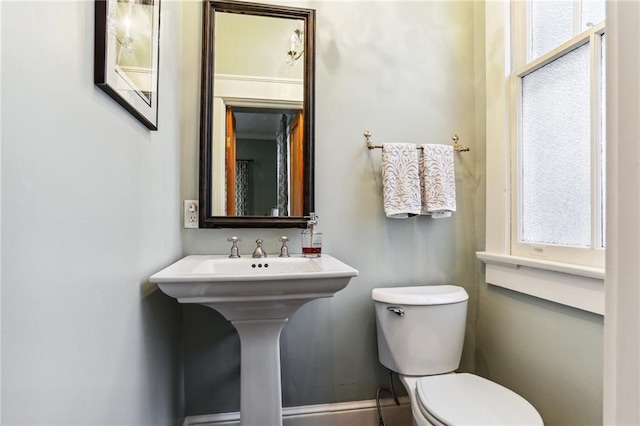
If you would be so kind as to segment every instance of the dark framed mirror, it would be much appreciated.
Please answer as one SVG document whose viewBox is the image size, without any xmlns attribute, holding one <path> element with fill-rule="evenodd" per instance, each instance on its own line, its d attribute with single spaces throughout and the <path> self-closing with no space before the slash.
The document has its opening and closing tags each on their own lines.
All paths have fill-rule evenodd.
<svg viewBox="0 0 640 426">
<path fill-rule="evenodd" d="M 200 144 L 200 228 L 304 228 L 309 214 L 314 208 L 314 144 L 315 10 L 309 9 L 234 1 L 205 1 L 203 5 L 203 29 Z"/>
</svg>

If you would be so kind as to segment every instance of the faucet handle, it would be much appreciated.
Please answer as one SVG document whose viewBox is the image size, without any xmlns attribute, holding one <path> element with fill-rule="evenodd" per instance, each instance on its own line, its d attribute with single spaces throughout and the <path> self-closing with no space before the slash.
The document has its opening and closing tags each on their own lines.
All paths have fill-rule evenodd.
<svg viewBox="0 0 640 426">
<path fill-rule="evenodd" d="M 263 240 L 259 238 L 256 241 L 257 246 L 253 253 L 252 257 L 257 258 L 267 257 L 267 253 L 262 249 Z"/>
<path fill-rule="evenodd" d="M 231 258 L 238 258 L 240 257 L 237 245 L 237 242 L 242 241 L 236 236 L 231 236 L 233 237 L 227 239 L 227 241 L 232 242 L 231 253 L 229 256 Z"/>
<path fill-rule="evenodd" d="M 279 257 L 290 257 L 289 253 L 288 252 L 287 241 L 288 243 L 289 239 L 287 236 L 283 236 L 278 239 L 282 242 L 282 244 L 281 249 Z"/>
</svg>

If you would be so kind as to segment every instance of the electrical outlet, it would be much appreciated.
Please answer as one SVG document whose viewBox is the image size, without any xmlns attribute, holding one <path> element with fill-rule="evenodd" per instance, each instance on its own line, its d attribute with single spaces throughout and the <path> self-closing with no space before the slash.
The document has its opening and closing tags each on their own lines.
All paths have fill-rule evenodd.
<svg viewBox="0 0 640 426">
<path fill-rule="evenodd" d="M 184 228 L 199 228 L 199 205 L 198 200 L 184 200 Z"/>
</svg>

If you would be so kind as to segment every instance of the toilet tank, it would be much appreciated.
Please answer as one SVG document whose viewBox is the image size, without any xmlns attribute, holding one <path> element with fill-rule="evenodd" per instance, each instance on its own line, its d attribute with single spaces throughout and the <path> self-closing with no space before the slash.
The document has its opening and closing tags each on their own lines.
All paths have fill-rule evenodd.
<svg viewBox="0 0 640 426">
<path fill-rule="evenodd" d="M 388 369 L 404 375 L 421 376 L 448 373 L 457 369 L 460 362 L 464 340 L 468 295 L 462 287 L 447 285 L 430 286 L 377 288 L 372 291 L 372 297 L 375 303 L 379 360 Z"/>
</svg>

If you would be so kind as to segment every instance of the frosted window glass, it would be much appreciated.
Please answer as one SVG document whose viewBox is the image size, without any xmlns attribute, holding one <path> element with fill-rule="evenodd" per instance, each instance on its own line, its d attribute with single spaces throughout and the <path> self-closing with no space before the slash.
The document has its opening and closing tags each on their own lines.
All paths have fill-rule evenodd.
<svg viewBox="0 0 640 426">
<path fill-rule="evenodd" d="M 602 54 L 600 59 L 601 63 L 601 114 L 600 118 L 601 130 L 601 156 L 602 160 L 601 167 L 601 203 L 600 207 L 602 212 L 601 217 L 601 236 L 600 246 L 605 248 L 606 234 L 606 152 L 606 38 L 604 34 L 601 37 Z"/>
<path fill-rule="evenodd" d="M 523 78 L 522 125 L 522 197 L 521 202 L 522 232 L 521 237 L 524 242 L 558 244 L 574 246 L 590 246 L 591 220 L 590 195 L 591 191 L 590 119 L 589 44 L 572 51 Z"/>
<path fill-rule="evenodd" d="M 589 26 L 588 24 L 592 25 L 596 25 L 605 20 L 605 0 L 583 0 L 582 3 L 581 30 L 582 31 L 586 30 Z"/>
<path fill-rule="evenodd" d="M 534 59 L 552 50 L 573 37 L 573 16 L 574 8 L 572 0 L 557 0 L 553 1 L 537 0 L 531 0 L 531 39 L 532 55 Z"/>
</svg>

